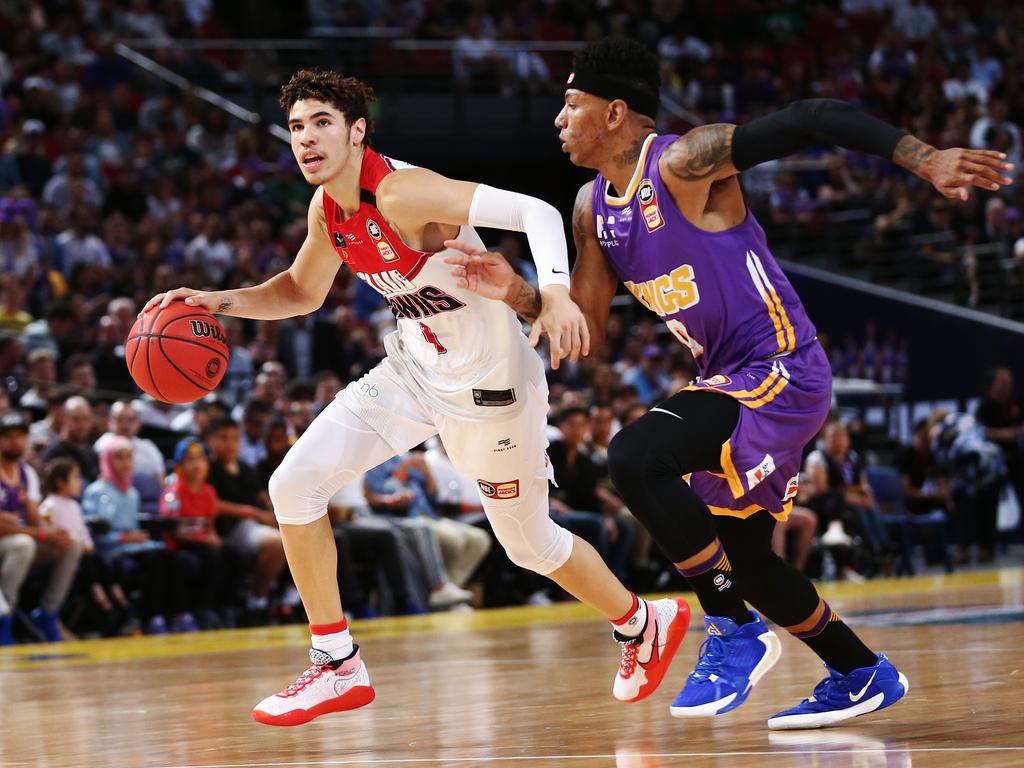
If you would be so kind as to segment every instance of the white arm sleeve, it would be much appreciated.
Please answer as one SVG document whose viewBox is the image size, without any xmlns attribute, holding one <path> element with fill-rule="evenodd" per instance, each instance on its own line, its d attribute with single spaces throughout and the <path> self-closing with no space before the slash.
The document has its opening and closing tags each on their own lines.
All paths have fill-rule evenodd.
<svg viewBox="0 0 1024 768">
<path fill-rule="evenodd" d="M 561 216 L 555 208 L 544 201 L 525 195 L 480 184 L 474 193 L 469 212 L 469 225 L 522 232 L 526 233 L 532 255 L 537 268 L 539 287 L 555 284 L 569 287 L 569 272 L 566 240 Z"/>
</svg>

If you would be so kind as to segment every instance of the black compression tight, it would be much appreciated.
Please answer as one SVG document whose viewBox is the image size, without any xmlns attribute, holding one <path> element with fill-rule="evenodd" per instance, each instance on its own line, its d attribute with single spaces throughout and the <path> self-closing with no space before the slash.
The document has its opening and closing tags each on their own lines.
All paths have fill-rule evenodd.
<svg viewBox="0 0 1024 768">
<path fill-rule="evenodd" d="M 613 483 L 632 513 L 645 527 L 672 562 L 678 563 L 693 557 L 714 541 L 717 535 L 708 507 L 681 477 L 686 474 L 704 470 L 720 470 L 721 445 L 731 436 L 739 416 L 740 403 L 731 397 L 714 392 L 681 391 L 615 435 L 608 448 L 609 469 Z"/>
</svg>

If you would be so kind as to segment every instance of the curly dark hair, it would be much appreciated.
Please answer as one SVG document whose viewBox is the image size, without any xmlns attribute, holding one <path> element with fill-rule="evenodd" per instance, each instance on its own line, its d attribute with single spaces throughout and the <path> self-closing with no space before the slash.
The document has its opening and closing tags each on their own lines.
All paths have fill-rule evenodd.
<svg viewBox="0 0 1024 768">
<path fill-rule="evenodd" d="M 376 101 L 373 89 L 357 78 L 344 76 L 334 71 L 323 68 L 310 68 L 296 71 L 287 83 L 282 86 L 279 103 L 287 113 L 297 101 L 305 99 L 315 99 L 331 105 L 343 113 L 349 126 L 360 118 L 366 119 L 366 142 L 373 131 L 373 122 L 369 112 L 370 103 Z"/>
<path fill-rule="evenodd" d="M 573 61 L 573 71 L 586 71 L 598 73 L 622 82 L 634 88 L 657 95 L 660 89 L 661 80 L 658 55 L 639 41 L 627 38 L 605 38 L 588 45 L 574 54 Z"/>
</svg>

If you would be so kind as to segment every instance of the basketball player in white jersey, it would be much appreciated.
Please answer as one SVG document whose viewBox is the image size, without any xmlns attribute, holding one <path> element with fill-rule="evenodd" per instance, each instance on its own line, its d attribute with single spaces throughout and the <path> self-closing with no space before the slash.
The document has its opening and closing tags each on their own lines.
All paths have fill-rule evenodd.
<svg viewBox="0 0 1024 768">
<path fill-rule="evenodd" d="M 352 478 L 438 434 L 457 470 L 476 481 L 492 529 L 513 562 L 544 575 L 609 618 L 623 651 L 612 694 L 621 701 L 640 701 L 658 686 L 689 624 L 689 608 L 681 598 L 646 603 L 624 588 L 590 545 L 554 523 L 549 516 L 548 483 L 553 474 L 546 453 L 547 388 L 541 359 L 531 349 L 542 333 L 548 335 L 552 365 L 590 351 L 585 320 L 569 296 L 568 258 L 561 217 L 552 206 L 527 196 L 445 177 L 382 156 L 368 146 L 370 87 L 327 70 L 301 70 L 282 89 L 281 105 L 287 110 L 293 152 L 306 181 L 317 186 L 308 212 L 308 235 L 290 268 L 258 286 L 206 293 L 183 287 L 152 298 L 147 307 L 179 299 L 221 314 L 271 321 L 315 311 L 322 305 L 342 261 L 385 297 L 398 320 L 398 331 L 386 337 L 387 358 L 366 376 L 344 388 L 298 440 L 270 480 L 270 491 L 292 574 L 308 615 L 312 637 L 311 666 L 286 689 L 259 702 L 252 714 L 259 723 L 298 726 L 322 714 L 364 706 L 375 698 L 369 676 L 344 619 L 336 575 L 337 552 L 326 513 L 327 501 Z M 482 248 L 475 225 L 525 232 L 537 265 L 541 294 L 519 279 L 503 295 L 481 296 L 464 279 L 466 255 L 449 246 L 456 238 L 466 246 Z M 529 342 L 522 332 L 517 312 L 534 325 Z"/>
</svg>

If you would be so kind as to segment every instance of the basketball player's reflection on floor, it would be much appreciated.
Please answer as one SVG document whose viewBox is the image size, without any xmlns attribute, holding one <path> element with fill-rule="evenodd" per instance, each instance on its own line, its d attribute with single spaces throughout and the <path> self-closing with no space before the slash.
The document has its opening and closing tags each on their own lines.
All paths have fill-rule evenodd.
<svg viewBox="0 0 1024 768">
<path fill-rule="evenodd" d="M 912 755 L 905 741 L 885 740 L 842 729 L 768 732 L 768 744 L 782 749 L 770 751 L 774 754 L 784 754 L 791 750 L 793 762 L 787 763 L 795 767 L 822 765 L 825 759 L 829 768 L 913 768 Z"/>
<path fill-rule="evenodd" d="M 666 765 L 658 754 L 659 750 L 654 745 L 635 742 L 617 742 L 615 749 L 615 768 L 662 768 Z"/>
</svg>

